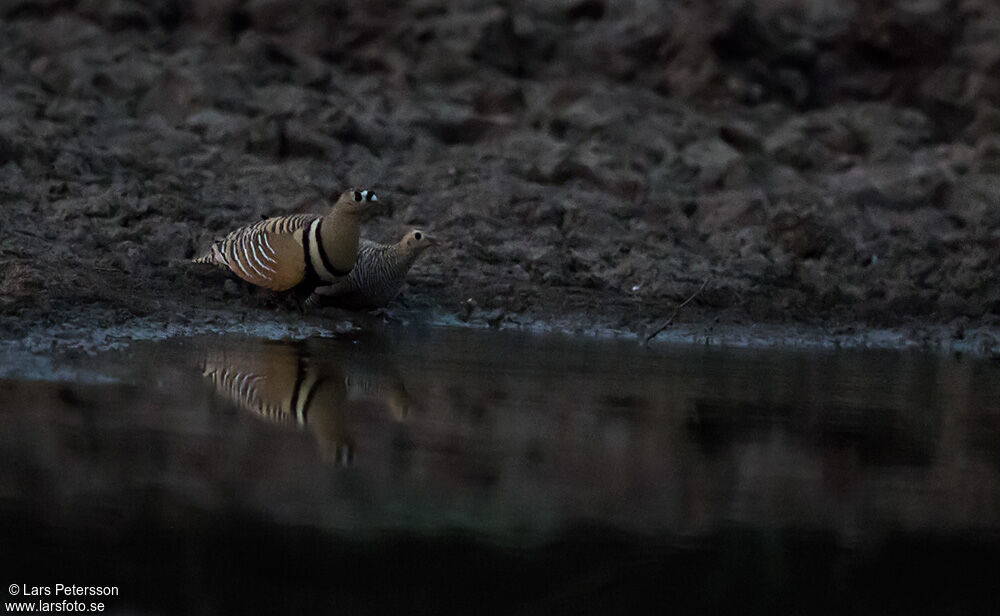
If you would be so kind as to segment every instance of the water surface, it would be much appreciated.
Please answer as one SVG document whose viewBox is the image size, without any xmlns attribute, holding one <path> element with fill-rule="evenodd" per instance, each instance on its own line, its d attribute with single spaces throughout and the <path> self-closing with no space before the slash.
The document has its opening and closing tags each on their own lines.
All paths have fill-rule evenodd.
<svg viewBox="0 0 1000 616">
<path fill-rule="evenodd" d="M 883 612 L 890 608 L 988 610 L 995 606 L 1000 520 L 1000 363 L 901 352 L 737 350 L 691 346 L 645 351 L 630 344 L 432 328 L 284 342 L 214 337 L 144 345 L 76 362 L 100 380 L 0 382 L 0 539 L 11 555 L 6 576 L 97 578 L 94 583 L 120 583 L 126 595 L 115 608 L 149 612 L 326 609 L 334 603 L 360 611 L 628 612 L 629 601 L 645 596 L 664 608 Z"/>
</svg>

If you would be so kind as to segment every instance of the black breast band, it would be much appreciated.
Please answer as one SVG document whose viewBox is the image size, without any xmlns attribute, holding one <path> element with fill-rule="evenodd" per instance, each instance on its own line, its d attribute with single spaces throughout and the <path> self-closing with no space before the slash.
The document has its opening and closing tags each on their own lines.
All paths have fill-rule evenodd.
<svg viewBox="0 0 1000 616">
<path fill-rule="evenodd" d="M 323 219 L 321 219 L 319 224 L 316 227 L 316 242 L 318 251 L 323 267 L 331 274 L 339 277 L 346 276 L 350 273 L 350 269 L 346 270 L 342 270 L 333 266 L 326 253 L 320 236 Z"/>
</svg>

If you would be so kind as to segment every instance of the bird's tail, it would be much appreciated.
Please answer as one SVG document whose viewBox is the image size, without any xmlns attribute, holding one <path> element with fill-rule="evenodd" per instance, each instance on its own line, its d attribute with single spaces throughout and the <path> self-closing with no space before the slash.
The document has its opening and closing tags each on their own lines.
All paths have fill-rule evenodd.
<svg viewBox="0 0 1000 616">
<path fill-rule="evenodd" d="M 192 263 L 214 265 L 220 267 L 226 267 L 227 263 L 223 253 L 219 242 L 215 242 L 203 255 L 192 259 Z"/>
</svg>

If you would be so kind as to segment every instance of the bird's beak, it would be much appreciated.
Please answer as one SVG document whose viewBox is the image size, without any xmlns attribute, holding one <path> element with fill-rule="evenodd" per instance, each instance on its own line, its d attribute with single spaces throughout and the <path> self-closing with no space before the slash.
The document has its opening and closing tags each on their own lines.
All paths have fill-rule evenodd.
<svg viewBox="0 0 1000 616">
<path fill-rule="evenodd" d="M 425 234 L 425 239 L 429 246 L 436 246 L 440 244 L 439 240 L 436 236 L 426 235 Z"/>
</svg>

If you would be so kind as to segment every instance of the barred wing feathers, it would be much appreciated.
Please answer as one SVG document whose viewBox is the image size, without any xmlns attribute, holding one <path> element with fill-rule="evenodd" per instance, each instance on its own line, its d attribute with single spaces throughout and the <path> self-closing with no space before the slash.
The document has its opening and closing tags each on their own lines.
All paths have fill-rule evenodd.
<svg viewBox="0 0 1000 616">
<path fill-rule="evenodd" d="M 226 268 L 250 283 L 276 291 L 283 291 L 293 288 L 303 280 L 307 271 L 301 231 L 321 216 L 314 214 L 297 214 L 266 219 L 235 230 L 213 244 L 208 253 L 195 262 L 212 263 Z"/>
</svg>

